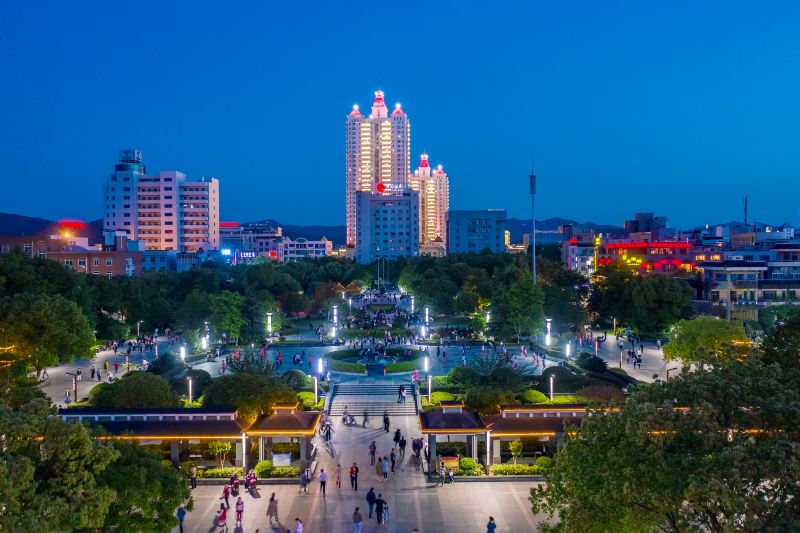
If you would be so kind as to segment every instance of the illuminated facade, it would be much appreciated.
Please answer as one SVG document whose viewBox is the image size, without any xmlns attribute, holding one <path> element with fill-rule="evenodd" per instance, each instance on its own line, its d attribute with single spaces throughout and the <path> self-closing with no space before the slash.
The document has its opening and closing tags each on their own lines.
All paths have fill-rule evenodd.
<svg viewBox="0 0 800 533">
<path fill-rule="evenodd" d="M 446 218 L 449 207 L 449 184 L 448 177 L 440 164 L 434 171 L 430 167 L 427 154 L 422 154 L 419 167 L 409 178 L 409 185 L 411 189 L 419 192 L 419 222 L 420 252 L 424 255 L 444 256 L 446 252 L 447 224 Z"/>
<path fill-rule="evenodd" d="M 419 255 L 419 192 L 409 189 L 402 193 L 393 195 L 377 194 L 360 190 L 356 195 L 357 219 L 356 223 L 357 233 L 356 260 L 360 263 L 370 263 L 381 258 L 392 259 Z"/>
<path fill-rule="evenodd" d="M 346 244 L 351 247 L 357 246 L 357 192 L 366 192 L 374 194 L 396 195 L 403 192 L 408 186 L 408 178 L 410 166 L 410 123 L 407 116 L 398 102 L 390 115 L 384 100 L 384 94 L 380 90 L 376 92 L 370 115 L 364 117 L 356 104 L 346 119 Z"/>
<path fill-rule="evenodd" d="M 105 213 L 103 227 L 105 231 L 124 231 L 129 239 L 141 241 L 146 250 L 170 250 L 188 252 L 219 249 L 219 181 L 215 178 L 189 181 L 184 173 L 175 171 L 161 172 L 156 176 L 146 175 L 140 151 L 134 149 L 120 150 L 120 157 L 114 172 L 109 176 L 104 185 Z"/>
</svg>

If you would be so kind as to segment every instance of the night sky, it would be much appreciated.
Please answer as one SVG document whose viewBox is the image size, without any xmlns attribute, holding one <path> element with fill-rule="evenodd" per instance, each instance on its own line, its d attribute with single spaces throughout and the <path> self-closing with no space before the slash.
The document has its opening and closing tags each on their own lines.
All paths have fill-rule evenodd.
<svg viewBox="0 0 800 533">
<path fill-rule="evenodd" d="M 88 220 L 101 217 L 101 187 L 123 146 L 142 149 L 148 171 L 181 170 L 193 177 L 214 176 L 221 180 L 222 219 L 244 221 L 267 218 L 295 224 L 344 224 L 344 118 L 355 102 L 368 111 L 375 88 L 384 89 L 389 107 L 400 100 L 412 123 L 412 168 L 423 149 L 450 174 L 451 208 L 506 208 L 510 216 L 529 217 L 528 175 L 532 157 L 539 180 L 536 214 L 619 224 L 636 211 L 655 211 L 681 227 L 741 219 L 742 196 L 750 195 L 750 219 L 800 224 L 800 8 L 797 1 L 515 2 L 103 2 L 4 0 L 0 9 L 0 171 L 0 211 L 55 218 L 74 217 Z"/>
</svg>

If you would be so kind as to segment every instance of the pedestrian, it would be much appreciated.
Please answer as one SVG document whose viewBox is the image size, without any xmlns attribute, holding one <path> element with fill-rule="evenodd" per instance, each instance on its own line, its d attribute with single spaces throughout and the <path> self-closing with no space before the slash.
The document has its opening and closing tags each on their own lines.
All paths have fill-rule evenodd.
<svg viewBox="0 0 800 533">
<path fill-rule="evenodd" d="M 278 509 L 277 507 L 278 501 L 274 492 L 273 492 L 268 503 L 267 516 L 269 520 L 270 525 L 272 525 L 273 518 L 278 523 Z"/>
<path fill-rule="evenodd" d="M 92 379 L 93 380 L 95 376 L 95 372 L 96 372 L 94 367 L 92 367 L 90 371 L 90 379 Z"/>
<path fill-rule="evenodd" d="M 372 518 L 373 511 L 375 504 L 377 498 L 374 491 L 375 490 L 371 486 L 366 496 L 366 498 L 368 505 L 368 518 Z"/>
<path fill-rule="evenodd" d="M 370 465 L 374 465 L 375 463 L 376 449 L 376 442 L 372 441 L 369 446 Z"/>
<path fill-rule="evenodd" d="M 494 533 L 496 529 L 496 524 L 493 517 L 491 516 L 489 517 L 489 521 L 487 524 L 487 533 Z"/>
<path fill-rule="evenodd" d="M 306 474 L 305 470 L 301 473 L 300 478 L 300 488 L 301 486 L 300 492 L 303 493 L 307 493 L 307 487 L 309 480 Z"/>
<path fill-rule="evenodd" d="M 384 456 L 382 464 L 382 471 L 383 481 L 387 480 L 388 476 L 389 468 L 390 468 L 388 458 Z"/>
<path fill-rule="evenodd" d="M 393 473 L 395 472 L 396 456 L 394 447 L 390 453 L 391 468 L 391 472 Z"/>
<path fill-rule="evenodd" d="M 297 517 L 295 519 L 295 528 L 294 533 L 303 533 L 303 524 L 301 520 Z"/>
<path fill-rule="evenodd" d="M 342 470 L 341 472 L 341 467 L 338 463 L 335 471 L 336 477 L 336 483 L 337 489 L 341 489 L 341 476 Z"/>
<path fill-rule="evenodd" d="M 362 516 L 359 511 L 359 507 L 356 507 L 353 516 L 353 533 L 361 533 L 361 528 Z"/>
<path fill-rule="evenodd" d="M 231 488 L 230 484 L 226 483 L 223 489 L 222 498 L 219 499 L 225 499 L 225 505 L 228 510 L 230 506 L 229 503 L 229 495 L 230 497 Z"/>
<path fill-rule="evenodd" d="M 384 411 L 383 420 L 384 428 L 386 433 L 390 432 L 389 431 L 390 421 L 388 413 L 388 411 Z"/>
<path fill-rule="evenodd" d="M 438 469 L 439 479 L 439 484 L 436 486 L 444 486 L 446 471 L 444 464 L 442 460 Z"/>
<path fill-rule="evenodd" d="M 178 509 L 176 513 L 176 516 L 179 521 L 179 533 L 183 533 L 183 522 L 186 514 L 186 510 L 184 506 L 182 504 Z"/>
<path fill-rule="evenodd" d="M 403 459 L 405 454 L 405 450 L 407 443 L 407 442 L 404 436 L 402 436 L 399 442 L 399 454 L 401 459 Z"/>
<path fill-rule="evenodd" d="M 196 465 L 192 465 L 191 469 L 190 470 L 190 475 L 191 489 L 195 489 L 197 485 L 196 483 L 197 479 L 197 469 Z"/>
<path fill-rule="evenodd" d="M 382 460 L 379 456 L 375 464 L 376 479 L 380 482 L 382 482 L 383 476 Z"/>
<path fill-rule="evenodd" d="M 402 385 L 398 388 L 398 392 L 397 403 L 401 403 L 403 394 L 404 386 Z"/>
<path fill-rule="evenodd" d="M 394 435 L 393 440 L 395 444 L 395 446 L 398 446 L 400 441 L 401 435 L 401 430 L 398 428 L 397 428 Z"/>
<path fill-rule="evenodd" d="M 227 510 L 224 504 L 221 504 L 216 516 L 216 521 L 220 531 L 227 531 L 227 527 L 226 523 L 227 517 Z"/>
<path fill-rule="evenodd" d="M 355 461 L 349 471 L 351 486 L 352 490 L 358 490 L 358 481 L 359 469 Z"/>
<path fill-rule="evenodd" d="M 241 497 L 239 497 L 236 503 L 235 509 L 236 511 L 236 525 L 241 525 L 242 523 L 242 519 L 244 508 L 244 502 L 243 502 Z"/>
<path fill-rule="evenodd" d="M 378 524 L 383 524 L 383 518 L 384 506 L 386 505 L 386 501 L 382 499 L 382 494 L 379 493 L 375 503 L 376 505 L 376 517 Z"/>
<path fill-rule="evenodd" d="M 321 491 L 323 498 L 326 496 L 326 485 L 328 477 L 328 474 L 324 471 L 326 470 L 322 469 L 318 477 Z"/>
<path fill-rule="evenodd" d="M 368 413 L 366 409 L 365 409 L 363 413 L 363 417 L 362 428 L 365 428 L 368 420 Z"/>
</svg>

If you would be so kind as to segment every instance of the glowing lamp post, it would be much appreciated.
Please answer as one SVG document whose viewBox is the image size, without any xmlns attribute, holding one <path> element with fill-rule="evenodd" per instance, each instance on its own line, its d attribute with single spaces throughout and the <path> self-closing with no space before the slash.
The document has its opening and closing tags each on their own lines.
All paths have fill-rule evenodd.
<svg viewBox="0 0 800 533">
<path fill-rule="evenodd" d="M 344 300 L 346 298 L 346 294 L 344 291 L 340 294 L 342 294 L 342 299 Z"/>
<path fill-rule="evenodd" d="M 352 309 L 352 298 L 348 298 L 348 304 L 350 309 Z"/>
<path fill-rule="evenodd" d="M 554 399 L 554 375 L 552 374 L 551 373 L 549 381 L 550 389 L 550 401 L 552 402 Z"/>
<path fill-rule="evenodd" d="M 427 306 L 425 306 L 425 325 L 427 326 L 429 323 L 429 307 Z"/>
<path fill-rule="evenodd" d="M 422 326 L 421 329 L 421 335 L 423 339 L 425 339 L 427 335 L 427 328 L 424 326 Z"/>
<path fill-rule="evenodd" d="M 413 314 L 415 310 L 415 298 L 412 294 L 410 298 L 411 306 L 411 314 Z"/>
<path fill-rule="evenodd" d="M 427 378 L 428 392 L 428 400 L 429 404 L 431 402 L 432 384 L 432 376 L 428 374 Z"/>
<path fill-rule="evenodd" d="M 186 350 L 185 346 L 180 346 L 180 347 L 179 351 L 182 362 L 185 363 L 186 351 Z"/>
<path fill-rule="evenodd" d="M 490 311 L 487 311 L 485 315 L 487 325 L 488 325 L 490 321 L 491 315 Z"/>
<path fill-rule="evenodd" d="M 333 320 L 334 326 L 338 325 L 338 307 L 339 306 L 335 305 L 333 307 Z"/>
<path fill-rule="evenodd" d="M 201 338 L 201 347 L 204 351 L 205 350 L 208 348 L 208 336 L 204 336 L 202 337 Z"/>
<path fill-rule="evenodd" d="M 323 369 L 323 359 L 321 356 L 318 360 L 317 368 L 319 376 L 320 375 L 322 375 Z"/>
<path fill-rule="evenodd" d="M 569 358 L 571 354 L 571 342 L 569 342 L 566 344 L 565 353 L 567 358 Z"/>
<path fill-rule="evenodd" d="M 317 376 L 313 376 L 314 382 L 314 392 L 315 404 L 318 403 L 319 398 L 318 397 L 318 378 Z"/>
<path fill-rule="evenodd" d="M 267 312 L 267 326 L 268 334 L 271 338 L 273 332 L 272 317 L 273 313 L 271 312 Z"/>
<path fill-rule="evenodd" d="M 188 379 L 189 397 L 189 402 L 190 406 L 193 401 L 192 382 L 192 377 L 190 376 L 186 379 Z"/>
<path fill-rule="evenodd" d="M 426 376 L 427 377 L 429 369 L 429 356 L 426 355 L 424 359 L 424 369 Z"/>
<path fill-rule="evenodd" d="M 546 318 L 546 328 L 545 343 L 548 348 L 551 344 L 551 323 L 552 319 L 550 318 Z"/>
<path fill-rule="evenodd" d="M 138 320 L 140 321 L 137 321 L 137 338 L 140 337 L 140 325 L 141 325 L 143 321 L 142 320 Z"/>
</svg>

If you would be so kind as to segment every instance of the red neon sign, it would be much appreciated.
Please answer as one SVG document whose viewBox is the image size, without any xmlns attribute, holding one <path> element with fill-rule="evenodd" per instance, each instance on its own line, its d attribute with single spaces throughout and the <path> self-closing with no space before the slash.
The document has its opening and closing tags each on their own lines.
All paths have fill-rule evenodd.
<svg viewBox="0 0 800 533">
<path fill-rule="evenodd" d="M 606 244 L 606 249 L 633 249 L 640 248 L 644 249 L 651 248 L 668 248 L 691 249 L 691 243 L 681 242 L 658 242 L 636 241 L 638 242 L 622 243 L 610 243 Z"/>
</svg>

